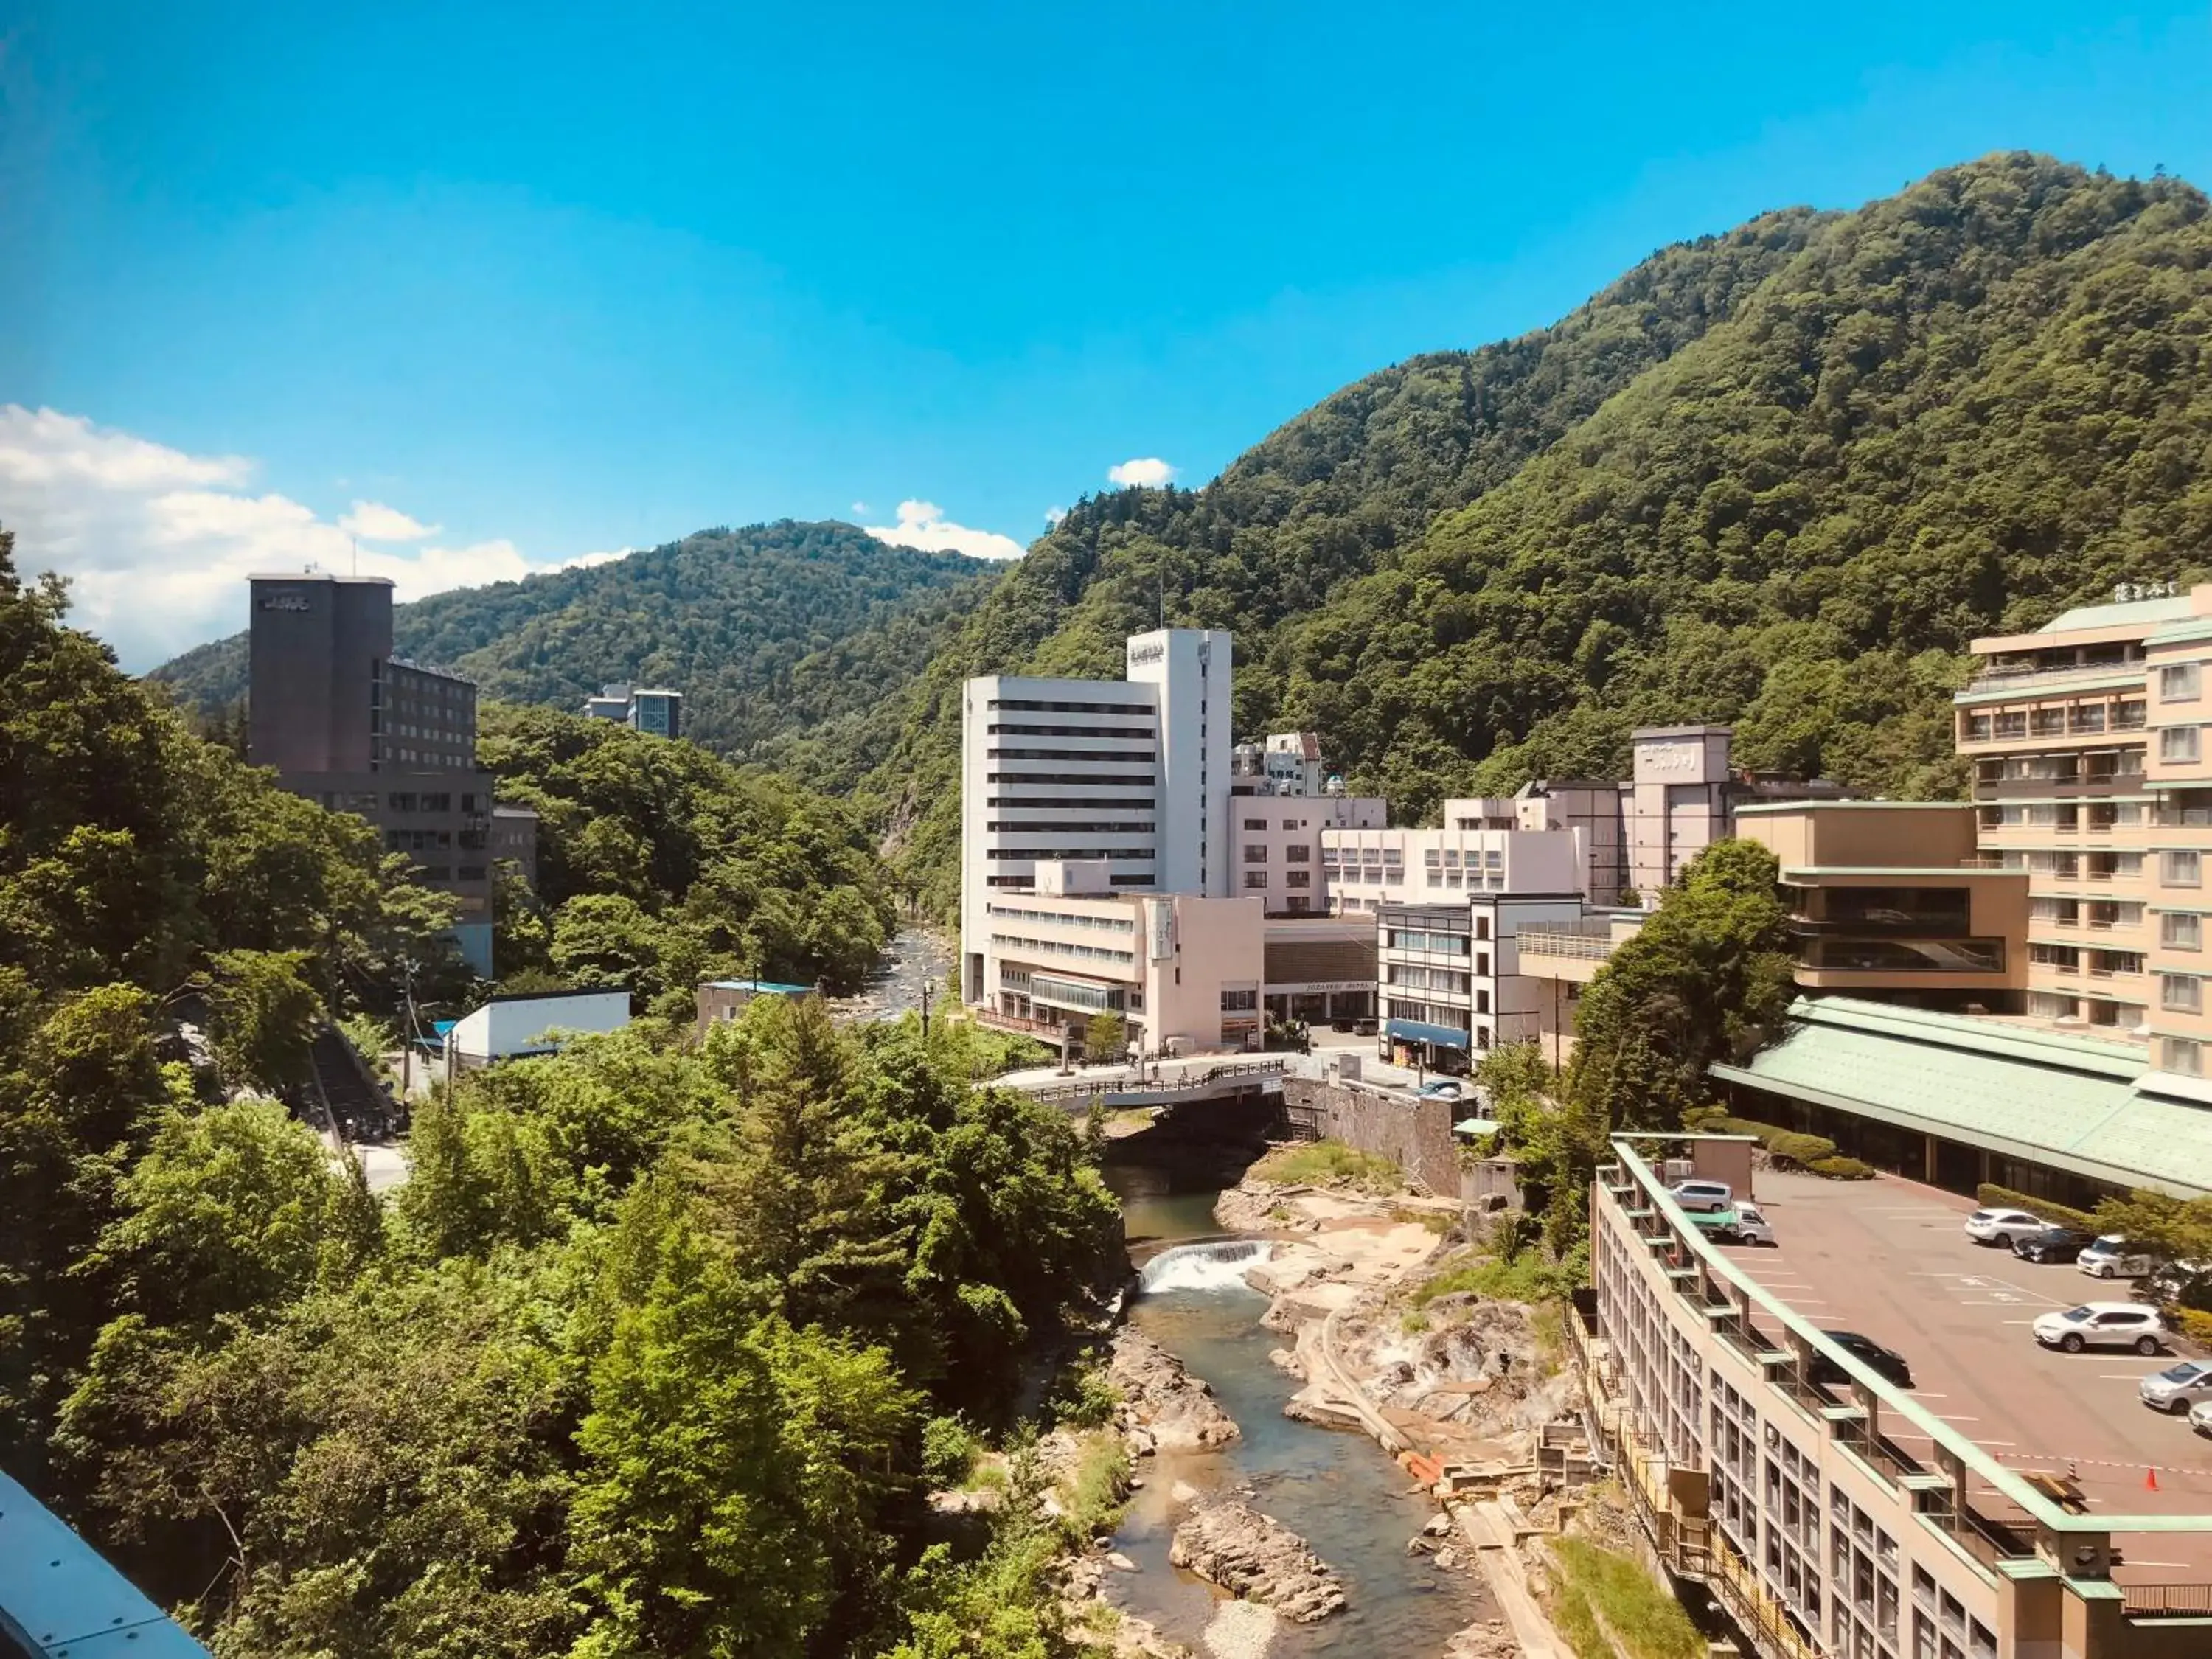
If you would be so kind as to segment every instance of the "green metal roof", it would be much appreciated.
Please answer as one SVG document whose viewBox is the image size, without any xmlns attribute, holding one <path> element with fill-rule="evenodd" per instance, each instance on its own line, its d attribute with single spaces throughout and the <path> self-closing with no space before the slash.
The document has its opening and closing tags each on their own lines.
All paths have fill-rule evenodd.
<svg viewBox="0 0 2212 1659">
<path fill-rule="evenodd" d="M 2195 615 L 2191 596 L 2186 593 L 2151 599 L 2106 603 L 2075 607 L 2063 612 L 2036 631 L 2045 634 L 2152 623 L 2180 622 Z"/>
<path fill-rule="evenodd" d="M 1984 690 L 1968 689 L 1954 693 L 1954 705 L 1970 706 L 1983 702 L 2017 701 L 2026 698 L 2060 698 L 2090 690 L 2140 689 L 2145 683 L 2144 672 L 2139 668 L 2132 672 L 2116 667 L 2111 673 L 2098 673 L 2084 669 L 2082 678 L 2013 684 Z M 2082 733 L 2078 735 L 2114 735 Z"/>
<path fill-rule="evenodd" d="M 2145 1087 L 2146 1056 L 2134 1047 L 1837 996 L 1796 1002 L 1783 1037 L 1741 1066 L 1715 1065 L 1713 1077 L 1989 1149 L 2121 1186 L 2152 1188 L 2186 1195 L 2212 1193 L 2212 1109 L 2158 1096 Z"/>
</svg>

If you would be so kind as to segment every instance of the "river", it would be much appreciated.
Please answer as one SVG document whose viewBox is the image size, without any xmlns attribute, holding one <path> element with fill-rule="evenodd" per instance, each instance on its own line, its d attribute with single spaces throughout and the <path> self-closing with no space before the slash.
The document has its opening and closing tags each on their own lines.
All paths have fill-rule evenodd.
<svg viewBox="0 0 2212 1659">
<path fill-rule="evenodd" d="M 947 994 L 947 976 L 954 951 L 946 935 L 917 926 L 907 926 L 896 933 L 887 944 L 883 957 L 858 994 L 830 1000 L 830 1012 L 840 1021 L 896 1020 L 908 1011 L 920 1012 L 924 987 L 929 988 L 933 1006 L 941 1006 Z"/>
<path fill-rule="evenodd" d="M 1148 1458 L 1138 1467 L 1146 1486 L 1133 1496 L 1113 1547 L 1139 1565 L 1138 1573 L 1108 1575 L 1111 1600 L 1203 1655 L 1201 1634 L 1222 1594 L 1167 1561 L 1177 1510 L 1170 1491 L 1178 1480 L 1205 1491 L 1249 1489 L 1253 1505 L 1306 1539 L 1345 1583 L 1347 1610 L 1315 1626 L 1279 1625 L 1270 1659 L 1321 1655 L 1422 1659 L 1442 1653 L 1452 1632 L 1491 1613 L 1475 1582 L 1404 1550 L 1437 1506 L 1367 1436 L 1322 1429 L 1285 1418 L 1281 1410 L 1297 1384 L 1267 1358 L 1291 1340 L 1261 1326 L 1268 1299 L 1243 1285 L 1228 1262 L 1209 1272 L 1200 1260 L 1181 1258 L 1165 1288 L 1139 1296 L 1129 1320 L 1206 1380 L 1242 1431 L 1242 1438 L 1218 1454 Z M 1122 1203 L 1133 1255 L 1142 1260 L 1179 1241 L 1222 1237 L 1211 1214 L 1216 1190 L 1191 1188 L 1158 1169 L 1118 1164 L 1106 1171 Z"/>
</svg>

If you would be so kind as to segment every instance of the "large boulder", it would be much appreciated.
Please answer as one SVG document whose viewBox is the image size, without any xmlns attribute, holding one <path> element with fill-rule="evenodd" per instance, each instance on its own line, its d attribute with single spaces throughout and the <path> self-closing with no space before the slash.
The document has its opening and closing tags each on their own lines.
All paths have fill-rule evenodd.
<svg viewBox="0 0 2212 1659">
<path fill-rule="evenodd" d="M 1297 1622 L 1316 1622 L 1344 1608 L 1346 1597 L 1339 1580 L 1302 1540 L 1243 1502 L 1228 1500 L 1200 1507 L 1176 1528 L 1169 1559 L 1236 1595 L 1271 1607 L 1284 1617 Z"/>
<path fill-rule="evenodd" d="M 1207 1382 L 1190 1374 L 1178 1358 L 1141 1334 L 1125 1327 L 1114 1335 L 1109 1376 L 1122 1395 L 1136 1433 L 1131 1437 L 1141 1449 L 1142 1440 L 1148 1437 L 1153 1449 L 1169 1453 L 1211 1450 L 1239 1438 L 1239 1428 L 1216 1401 Z"/>
</svg>

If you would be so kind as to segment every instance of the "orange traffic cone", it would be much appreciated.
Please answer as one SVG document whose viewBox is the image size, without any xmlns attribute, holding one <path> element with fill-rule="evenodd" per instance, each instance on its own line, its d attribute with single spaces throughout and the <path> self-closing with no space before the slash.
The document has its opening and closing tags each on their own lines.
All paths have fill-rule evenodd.
<svg viewBox="0 0 2212 1659">
<path fill-rule="evenodd" d="M 2146 1471 L 2145 1484 L 2145 1491 L 2156 1492 L 2160 1490 L 2155 1468 L 2148 1468 Z"/>
</svg>

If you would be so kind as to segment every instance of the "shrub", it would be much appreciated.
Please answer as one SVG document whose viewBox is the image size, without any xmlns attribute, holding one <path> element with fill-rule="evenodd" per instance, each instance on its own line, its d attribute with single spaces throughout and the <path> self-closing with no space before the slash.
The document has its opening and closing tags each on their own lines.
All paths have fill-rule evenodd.
<svg viewBox="0 0 2212 1659">
<path fill-rule="evenodd" d="M 1119 1522 L 1128 1488 L 1132 1462 L 1121 1436 L 1109 1432 L 1094 1435 L 1083 1448 L 1079 1460 L 1066 1485 L 1065 1523 L 1070 1539 L 1082 1542 L 1112 1530 Z"/>
<path fill-rule="evenodd" d="M 980 1449 L 977 1439 L 957 1414 L 930 1417 L 924 1425 L 922 1454 L 924 1474 L 934 1489 L 951 1489 L 964 1484 L 972 1471 Z"/>
<path fill-rule="evenodd" d="M 2094 1236 L 2101 1231 L 2094 1214 L 1991 1183 L 1983 1183 L 1976 1188 L 1977 1202 L 1985 1207 L 2006 1207 L 2023 1209 L 2056 1224 Z"/>
<path fill-rule="evenodd" d="M 1104 1366 L 1094 1361 L 1082 1362 L 1060 1374 L 1051 1401 L 1054 1419 L 1061 1425 L 1086 1429 L 1100 1427 L 1109 1422 L 1122 1397 L 1110 1380 Z"/>
<path fill-rule="evenodd" d="M 1700 1659 L 1708 1648 L 1679 1601 L 1636 1561 L 1576 1536 L 1553 1540 L 1550 1552 L 1561 1570 L 1556 1612 L 1565 1614 L 1561 1622 L 1579 1659 L 1613 1653 L 1616 1643 L 1635 1659 Z M 1595 1613 L 1613 1638 L 1602 1636 Z"/>
<path fill-rule="evenodd" d="M 2194 1309 L 2177 1306 L 2165 1310 L 2166 1316 L 2183 1336 L 2200 1345 L 2212 1345 L 2212 1314 Z"/>
<path fill-rule="evenodd" d="M 1809 1171 L 1825 1179 L 1838 1180 L 1864 1180 L 1873 1178 L 1876 1172 L 1873 1167 L 1854 1158 L 1844 1156 L 1830 1156 L 1815 1160 L 1806 1165 Z"/>
<path fill-rule="evenodd" d="M 1824 1137 L 1795 1132 L 1779 1131 L 1764 1143 L 1771 1157 L 1779 1162 L 1808 1168 L 1822 1161 L 1833 1160 L 1838 1154 L 1836 1142 Z"/>
<path fill-rule="evenodd" d="M 1547 1261 L 1540 1251 L 1531 1248 L 1510 1259 L 1461 1255 L 1412 1291 L 1409 1299 L 1417 1310 L 1445 1295 L 1469 1293 L 1488 1299 L 1536 1304 L 1565 1298 L 1588 1280 L 1587 1249 L 1579 1246 L 1559 1261 Z"/>
</svg>

